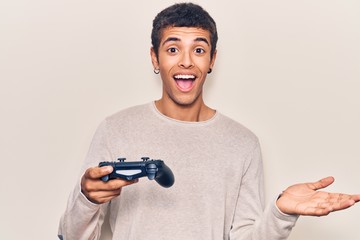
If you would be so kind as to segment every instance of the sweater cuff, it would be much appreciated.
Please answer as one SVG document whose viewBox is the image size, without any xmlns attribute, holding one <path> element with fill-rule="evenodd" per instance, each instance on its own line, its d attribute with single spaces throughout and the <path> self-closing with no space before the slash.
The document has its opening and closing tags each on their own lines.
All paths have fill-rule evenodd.
<svg viewBox="0 0 360 240">
<path fill-rule="evenodd" d="M 273 206 L 271 210 L 272 210 L 272 212 L 275 216 L 276 218 L 289 222 L 293 222 L 295 225 L 295 223 L 299 217 L 299 215 L 289 215 L 284 213 L 277 207 L 276 203 L 277 199 L 274 199 L 272 206 Z"/>
</svg>

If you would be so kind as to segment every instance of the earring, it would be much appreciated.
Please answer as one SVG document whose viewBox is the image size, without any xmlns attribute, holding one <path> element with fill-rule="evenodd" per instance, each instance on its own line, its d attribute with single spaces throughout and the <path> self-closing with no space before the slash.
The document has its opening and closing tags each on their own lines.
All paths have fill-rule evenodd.
<svg viewBox="0 0 360 240">
<path fill-rule="evenodd" d="M 152 71 L 156 74 L 159 74 L 160 73 L 160 69 L 155 69 Z"/>
<path fill-rule="evenodd" d="M 212 68 L 209 68 L 208 73 L 209 75 L 212 71 Z"/>
</svg>

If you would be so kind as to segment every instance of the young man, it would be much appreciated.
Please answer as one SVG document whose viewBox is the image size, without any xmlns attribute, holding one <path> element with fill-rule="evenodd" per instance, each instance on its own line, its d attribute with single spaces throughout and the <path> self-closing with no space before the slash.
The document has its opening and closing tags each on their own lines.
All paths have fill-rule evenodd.
<svg viewBox="0 0 360 240">
<path fill-rule="evenodd" d="M 203 100 L 203 87 L 207 74 L 211 73 L 216 57 L 217 30 L 214 20 L 200 6 L 189 3 L 172 5 L 158 14 L 153 23 L 151 57 L 155 73 L 160 73 L 163 85 L 162 99 L 151 103 L 127 109 L 105 119 L 96 132 L 83 168 L 84 174 L 69 198 L 68 206 L 60 222 L 59 237 L 67 240 L 78 239 L 99 239 L 105 213 L 110 207 L 110 223 L 114 239 L 172 239 L 205 239 L 239 239 L 269 239 L 274 240 L 287 238 L 299 215 L 311 215 L 320 216 L 349 207 L 360 200 L 359 195 L 334 194 L 316 191 L 333 183 L 333 178 L 326 178 L 314 183 L 298 184 L 290 187 L 276 200 L 264 208 L 263 179 L 263 170 L 259 143 L 257 137 L 243 126 L 207 106 Z M 104 182 L 99 179 L 113 171 L 112 167 L 96 167 L 100 161 L 110 161 L 120 157 L 131 159 L 138 159 L 143 156 L 163 159 L 172 170 L 176 180 L 172 188 L 163 188 L 152 181 L 145 179 L 130 181 L 117 179 Z"/>
</svg>

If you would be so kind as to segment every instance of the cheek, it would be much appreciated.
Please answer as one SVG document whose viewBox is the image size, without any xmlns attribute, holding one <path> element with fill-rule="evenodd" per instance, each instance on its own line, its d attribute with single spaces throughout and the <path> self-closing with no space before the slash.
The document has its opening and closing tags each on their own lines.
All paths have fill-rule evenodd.
<svg viewBox="0 0 360 240">
<path fill-rule="evenodd" d="M 164 75 L 169 74 L 174 67 L 177 66 L 176 61 L 172 58 L 161 58 L 159 62 L 159 65 L 162 76 L 166 76 Z"/>
<path fill-rule="evenodd" d="M 159 57 L 160 63 L 163 66 L 169 68 L 171 66 L 176 65 L 178 61 L 177 57 L 171 56 L 169 56 L 165 54 Z"/>
<path fill-rule="evenodd" d="M 198 68 L 202 70 L 207 72 L 211 64 L 211 62 L 210 57 L 203 57 L 201 58 L 194 58 L 194 62 Z"/>
<path fill-rule="evenodd" d="M 172 77 L 171 70 L 168 70 L 170 69 L 163 66 L 161 66 L 160 69 L 160 74 L 161 80 L 163 84 L 163 86 L 167 88 L 170 87 L 172 82 L 174 81 Z"/>
</svg>

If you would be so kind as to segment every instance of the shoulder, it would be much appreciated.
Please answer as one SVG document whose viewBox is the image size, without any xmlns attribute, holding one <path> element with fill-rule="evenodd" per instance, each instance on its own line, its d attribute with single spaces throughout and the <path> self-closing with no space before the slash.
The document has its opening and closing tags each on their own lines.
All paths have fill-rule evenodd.
<svg viewBox="0 0 360 240">
<path fill-rule="evenodd" d="M 219 114 L 218 119 L 218 128 L 233 140 L 237 142 L 239 141 L 243 143 L 246 143 L 252 145 L 257 145 L 259 140 L 258 139 L 258 138 L 254 132 L 239 122 L 221 113 L 217 113 Z"/>
<path fill-rule="evenodd" d="M 98 131 L 113 135 L 116 132 L 121 130 L 129 129 L 135 126 L 139 126 L 139 124 L 143 124 L 147 121 L 148 117 L 151 113 L 151 108 L 149 103 L 146 104 L 138 105 L 126 108 L 106 117 L 103 120 L 98 127 Z"/>
<path fill-rule="evenodd" d="M 146 104 L 138 105 L 126 108 L 119 111 L 111 115 L 106 117 L 105 120 L 108 124 L 119 122 L 135 121 L 137 119 L 145 118 L 146 116 L 150 114 L 150 105 L 151 104 L 147 103 Z"/>
</svg>

